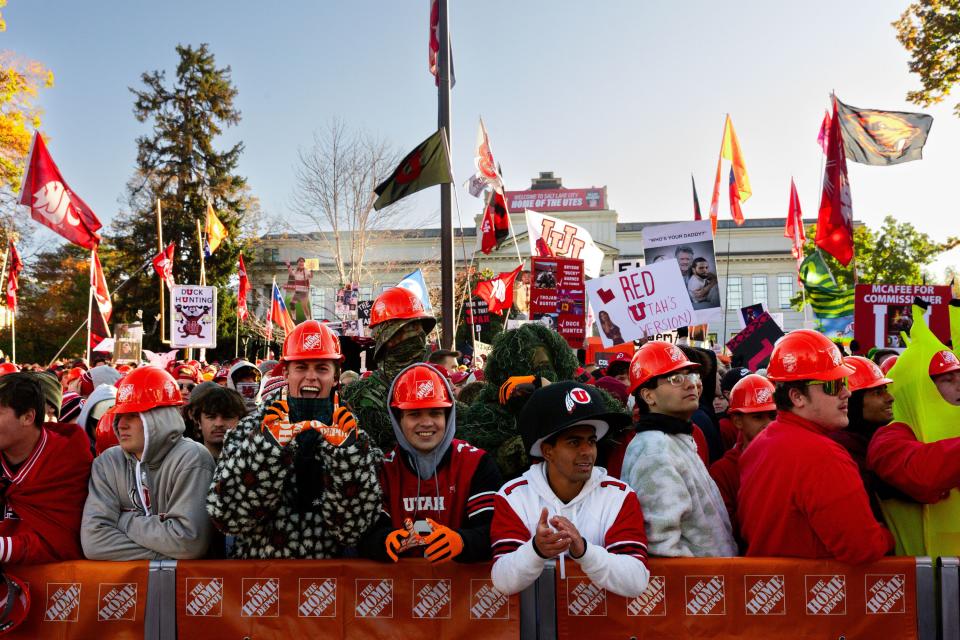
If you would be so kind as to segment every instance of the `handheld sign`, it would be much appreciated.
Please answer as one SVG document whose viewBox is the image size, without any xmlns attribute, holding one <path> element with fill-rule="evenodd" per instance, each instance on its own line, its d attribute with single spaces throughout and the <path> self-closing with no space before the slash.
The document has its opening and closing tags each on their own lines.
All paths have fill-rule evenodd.
<svg viewBox="0 0 960 640">
<path fill-rule="evenodd" d="M 586 286 L 591 304 L 596 314 L 596 322 L 604 348 L 655 334 L 669 332 L 679 327 L 693 324 L 694 311 L 676 260 L 670 259 L 640 268 L 634 268 L 588 281 Z"/>
<path fill-rule="evenodd" d="M 767 366 L 776 341 L 785 334 L 767 312 L 763 313 L 748 324 L 746 328 L 734 336 L 726 343 L 732 354 L 732 367 L 745 367 L 753 371 Z"/>
<path fill-rule="evenodd" d="M 171 348 L 216 348 L 217 302 L 217 288 L 210 286 L 174 285 L 170 297 L 170 312 L 173 319 L 171 330 Z"/>
</svg>

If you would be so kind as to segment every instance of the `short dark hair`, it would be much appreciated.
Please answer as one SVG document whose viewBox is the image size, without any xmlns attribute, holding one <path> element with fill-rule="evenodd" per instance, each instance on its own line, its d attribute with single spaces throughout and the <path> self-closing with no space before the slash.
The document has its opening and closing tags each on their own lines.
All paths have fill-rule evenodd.
<svg viewBox="0 0 960 640">
<path fill-rule="evenodd" d="M 700 263 L 708 263 L 708 262 L 705 258 L 701 257 L 698 257 L 693 260 L 692 265 L 696 265 Z"/>
<path fill-rule="evenodd" d="M 788 411 L 794 409 L 793 404 L 790 398 L 790 392 L 793 388 L 799 390 L 804 396 L 808 396 L 808 381 L 804 380 L 793 381 L 777 383 L 774 392 L 774 399 L 777 409 L 781 411 Z"/>
<path fill-rule="evenodd" d="M 36 374 L 25 372 L 15 372 L 0 377 L 0 406 L 11 408 L 18 418 L 31 409 L 35 410 L 34 424 L 39 427 L 43 424 L 46 414 L 44 393 Z"/>
<path fill-rule="evenodd" d="M 448 357 L 453 357 L 459 360 L 462 354 L 458 351 L 441 349 L 432 352 L 429 356 L 427 362 L 433 364 L 439 364 L 444 359 Z"/>
<path fill-rule="evenodd" d="M 242 396 L 235 390 L 217 385 L 211 385 L 194 394 L 186 406 L 186 410 L 192 419 L 198 422 L 201 415 L 221 416 L 227 418 L 243 418 L 247 412 Z"/>
<path fill-rule="evenodd" d="M 630 362 L 623 360 L 615 360 L 607 366 L 606 375 L 608 376 L 615 377 L 629 371 Z"/>
</svg>

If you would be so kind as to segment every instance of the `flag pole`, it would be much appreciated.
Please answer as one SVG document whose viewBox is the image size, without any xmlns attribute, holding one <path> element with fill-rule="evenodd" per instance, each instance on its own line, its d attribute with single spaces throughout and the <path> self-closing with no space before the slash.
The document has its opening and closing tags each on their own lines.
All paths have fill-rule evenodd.
<svg viewBox="0 0 960 640">
<path fill-rule="evenodd" d="M 200 221 L 197 218 L 196 222 L 198 243 L 200 260 L 200 286 L 206 286 L 205 267 L 205 255 Z"/>
<path fill-rule="evenodd" d="M 11 318 L 11 329 L 12 333 L 11 337 L 12 347 L 12 360 L 13 364 L 16 364 L 16 350 L 15 327 L 15 323 L 16 311 L 14 308 Z"/>
<path fill-rule="evenodd" d="M 162 276 L 159 280 L 160 306 L 160 336 L 161 344 L 170 344 L 169 338 L 165 337 L 166 326 L 165 311 L 165 282 Z M 161 202 L 158 195 L 156 206 L 157 236 L 158 234 L 158 253 L 163 253 L 164 249 L 162 231 L 162 217 Z"/>
<path fill-rule="evenodd" d="M 88 287 L 89 291 L 88 298 L 87 335 L 86 348 L 86 357 L 87 365 L 90 366 L 91 362 L 91 354 L 92 316 L 93 288 L 89 285 L 93 280 L 94 276 L 93 251 L 91 251 L 90 262 L 90 275 L 88 281 Z"/>
<path fill-rule="evenodd" d="M 4 288 L 6 288 L 7 281 L 6 276 L 6 270 L 9 253 L 9 249 L 10 243 L 8 239 L 8 243 L 4 252 L 2 264 L 2 268 L 0 268 L 0 283 L 3 283 Z M 10 314 L 11 320 L 11 327 L 12 325 L 12 313 Z M 8 313 L 10 310 L 8 307 L 7 309 Z"/>
<path fill-rule="evenodd" d="M 455 281 L 453 248 L 452 203 L 453 183 L 440 183 L 441 204 L 441 298 L 442 319 L 441 348 L 450 349 L 454 343 L 455 321 Z M 438 54 L 438 128 L 442 130 L 449 157 L 451 122 L 450 95 L 450 45 L 448 23 L 448 0 L 438 0 L 438 38 L 440 44 Z"/>
<path fill-rule="evenodd" d="M 239 337 L 240 323 L 239 312 L 236 315 L 236 321 L 235 344 L 235 358 L 239 357 L 238 356 L 239 342 Z"/>
</svg>

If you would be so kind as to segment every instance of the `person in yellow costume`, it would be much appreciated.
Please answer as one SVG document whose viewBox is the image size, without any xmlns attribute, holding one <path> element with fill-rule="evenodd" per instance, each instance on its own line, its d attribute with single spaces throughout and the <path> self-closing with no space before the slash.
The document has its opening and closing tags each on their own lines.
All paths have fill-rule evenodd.
<svg viewBox="0 0 960 640">
<path fill-rule="evenodd" d="M 896 540 L 896 553 L 900 555 L 923 556 L 952 556 L 960 554 L 960 415 L 960 359 L 933 334 L 923 318 L 927 304 L 917 298 L 912 309 L 913 323 L 907 347 L 887 374 L 893 381 L 889 389 L 895 399 L 893 422 L 877 431 L 870 443 L 867 456 L 867 466 L 883 480 L 916 500 L 888 499 L 880 501 L 884 517 Z M 960 301 L 953 300 L 949 309 L 952 341 L 955 348 L 960 344 Z"/>
</svg>

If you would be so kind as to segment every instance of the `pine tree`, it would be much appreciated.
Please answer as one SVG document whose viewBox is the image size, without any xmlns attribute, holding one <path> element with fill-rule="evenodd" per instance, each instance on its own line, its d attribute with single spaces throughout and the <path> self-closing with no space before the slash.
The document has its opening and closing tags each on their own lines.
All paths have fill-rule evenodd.
<svg viewBox="0 0 960 640">
<path fill-rule="evenodd" d="M 177 45 L 179 60 L 172 85 L 168 85 L 165 70 L 142 74 L 143 89 L 130 88 L 135 97 L 134 114 L 138 121 L 152 125 L 152 132 L 137 139 L 137 170 L 127 187 L 128 209 L 116 218 L 108 238 L 113 260 L 104 267 L 113 272 L 111 280 L 118 283 L 130 277 L 137 277 L 115 299 L 115 322 L 133 322 L 138 310 L 142 310 L 145 329 L 144 348 L 160 349 L 160 332 L 155 319 L 159 316 L 159 282 L 151 267 L 135 272 L 158 251 L 156 203 L 161 200 L 164 245 L 176 242 L 174 277 L 178 283 L 199 284 L 201 263 L 196 221 L 204 225 L 208 200 L 230 234 L 205 264 L 207 285 L 220 286 L 218 344 L 233 344 L 235 293 L 226 289 L 230 275 L 234 273 L 241 240 L 239 228 L 260 211 L 256 199 L 251 197 L 244 178 L 235 173 L 244 147 L 242 141 L 221 152 L 214 143 L 224 128 L 240 123 L 240 113 L 233 104 L 238 92 L 232 83 L 230 67 L 218 68 L 206 43 L 197 47 Z"/>
</svg>

